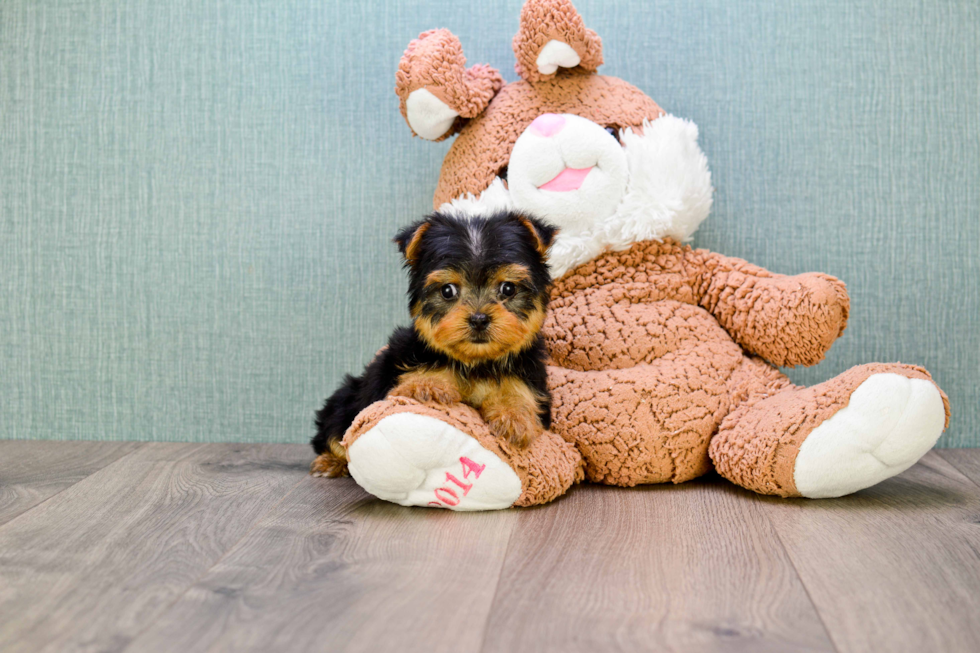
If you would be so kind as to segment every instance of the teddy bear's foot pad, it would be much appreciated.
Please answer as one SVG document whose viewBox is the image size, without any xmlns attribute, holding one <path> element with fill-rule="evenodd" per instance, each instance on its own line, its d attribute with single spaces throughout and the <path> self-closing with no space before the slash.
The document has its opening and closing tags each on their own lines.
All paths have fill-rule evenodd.
<svg viewBox="0 0 980 653">
<path fill-rule="evenodd" d="M 436 418 L 404 412 L 385 417 L 372 428 L 358 437 L 348 449 L 349 472 L 360 486 L 376 497 L 402 505 L 436 507 L 460 511 L 494 510 L 511 507 L 521 494 L 522 488 L 518 475 L 494 453 L 484 448 L 473 438 L 454 427 Z"/>
<path fill-rule="evenodd" d="M 944 403 L 937 387 L 931 381 L 907 377 L 892 373 L 878 373 L 869 377 L 854 390 L 847 405 L 813 430 L 802 443 L 794 466 L 794 479 L 797 490 L 805 497 L 820 498 L 840 497 L 871 486 L 908 469 L 932 447 L 944 429 L 945 419 Z"/>
</svg>

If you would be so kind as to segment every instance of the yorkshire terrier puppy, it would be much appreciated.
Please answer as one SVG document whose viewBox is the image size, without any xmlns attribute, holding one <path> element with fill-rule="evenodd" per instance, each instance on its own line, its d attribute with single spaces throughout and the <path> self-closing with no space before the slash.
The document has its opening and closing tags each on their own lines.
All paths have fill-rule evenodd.
<svg viewBox="0 0 980 653">
<path fill-rule="evenodd" d="M 409 272 L 409 305 L 413 326 L 398 328 L 360 377 L 346 376 L 341 386 L 316 414 L 317 433 L 311 443 L 318 456 L 311 468 L 313 475 L 334 477 L 347 474 L 346 452 L 340 441 L 359 411 L 391 394 L 446 404 L 463 402 L 479 410 L 492 432 L 519 447 L 527 446 L 551 421 L 551 398 L 547 388 L 544 339 L 541 333 L 551 281 L 545 256 L 558 230 L 532 217 L 514 212 L 499 212 L 485 217 L 459 218 L 438 212 L 402 230 L 395 239 Z"/>
</svg>

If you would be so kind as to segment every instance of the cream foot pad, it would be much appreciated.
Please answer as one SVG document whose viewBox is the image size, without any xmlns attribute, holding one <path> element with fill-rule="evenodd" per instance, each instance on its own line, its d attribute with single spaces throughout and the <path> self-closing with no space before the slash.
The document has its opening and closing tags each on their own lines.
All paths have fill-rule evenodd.
<svg viewBox="0 0 980 653">
<path fill-rule="evenodd" d="M 891 373 L 880 373 L 871 376 L 854 390 L 847 405 L 814 429 L 801 445 L 794 467 L 794 478 L 797 489 L 804 497 L 815 498 L 839 497 L 872 486 L 911 467 L 934 445 L 944 428 L 945 410 L 940 392 L 932 382 Z"/>
<path fill-rule="evenodd" d="M 461 511 L 493 510 L 511 507 L 522 493 L 521 481 L 516 473 L 495 454 L 484 448 L 472 437 L 438 419 L 405 412 L 385 417 L 367 432 L 359 436 L 348 449 L 349 469 L 351 475 L 362 488 L 379 498 L 406 506 L 429 506 Z"/>
</svg>

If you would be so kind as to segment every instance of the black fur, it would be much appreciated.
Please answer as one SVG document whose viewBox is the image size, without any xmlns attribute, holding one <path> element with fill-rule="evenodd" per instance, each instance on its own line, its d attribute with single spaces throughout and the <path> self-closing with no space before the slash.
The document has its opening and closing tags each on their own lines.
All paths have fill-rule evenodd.
<svg viewBox="0 0 980 653">
<path fill-rule="evenodd" d="M 551 280 L 544 254 L 539 249 L 539 243 L 549 246 L 557 232 L 555 228 L 526 215 L 502 212 L 481 218 L 459 219 L 437 212 L 399 232 L 395 240 L 403 256 L 420 227 L 427 227 L 413 247 L 414 258 L 406 260 L 410 280 L 408 293 L 410 308 L 417 314 L 432 317 L 440 304 L 431 298 L 432 290 L 425 287 L 426 276 L 433 270 L 452 269 L 481 284 L 500 266 L 518 263 L 528 269 L 529 277 L 509 304 L 509 310 L 519 317 L 536 300 L 542 307 L 546 306 Z M 311 442 L 317 455 L 329 450 L 330 440 L 340 440 L 358 413 L 371 404 L 384 398 L 396 386 L 401 375 L 417 368 L 449 368 L 461 375 L 474 380 L 517 376 L 541 395 L 539 416 L 545 429 L 551 426 L 551 401 L 547 386 L 544 339 L 540 334 L 523 350 L 502 358 L 466 365 L 429 346 L 416 330 L 414 324 L 409 327 L 400 327 L 394 331 L 385 349 L 380 352 L 359 377 L 346 375 L 340 387 L 316 414 L 316 433 Z"/>
</svg>

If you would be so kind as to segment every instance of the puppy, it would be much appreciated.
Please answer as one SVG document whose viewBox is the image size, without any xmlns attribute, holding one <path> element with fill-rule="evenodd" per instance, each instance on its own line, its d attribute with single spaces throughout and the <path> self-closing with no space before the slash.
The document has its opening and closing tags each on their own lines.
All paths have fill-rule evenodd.
<svg viewBox="0 0 980 653">
<path fill-rule="evenodd" d="M 341 386 L 316 414 L 317 433 L 311 443 L 318 456 L 311 468 L 313 475 L 334 477 L 347 474 L 346 452 L 340 441 L 359 411 L 391 394 L 446 404 L 463 402 L 479 410 L 492 432 L 519 447 L 528 446 L 541 430 L 551 427 L 551 398 L 547 388 L 544 341 L 541 333 L 551 281 L 545 256 L 558 230 L 522 213 L 500 212 L 483 217 L 460 218 L 438 212 L 402 230 L 395 239 L 409 273 L 409 307 L 413 326 L 398 328 L 360 377 L 346 376 Z"/>
</svg>

